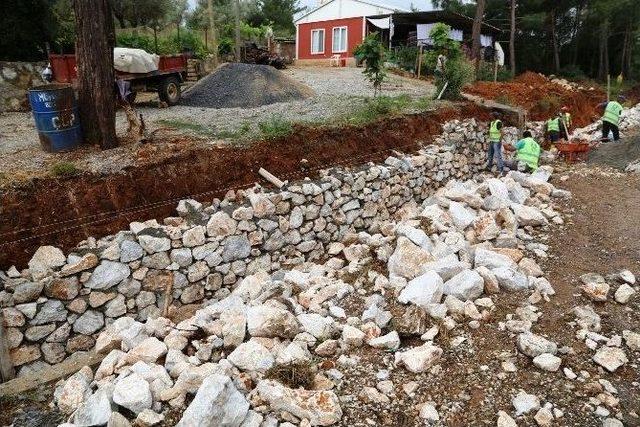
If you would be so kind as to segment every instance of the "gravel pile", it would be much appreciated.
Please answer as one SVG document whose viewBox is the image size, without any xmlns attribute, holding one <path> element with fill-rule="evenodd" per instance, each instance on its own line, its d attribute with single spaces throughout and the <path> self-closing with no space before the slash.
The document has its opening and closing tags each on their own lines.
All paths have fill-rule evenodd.
<svg viewBox="0 0 640 427">
<path fill-rule="evenodd" d="M 205 78 L 189 92 L 185 96 L 182 104 L 192 106 L 214 108 L 232 108 L 236 107 L 249 108 L 281 102 L 286 102 L 306 99 L 314 94 L 310 88 L 303 84 L 290 78 L 283 73 L 270 66 L 238 63 L 231 63 L 223 66 L 209 76 Z"/>
<path fill-rule="evenodd" d="M 636 136 L 622 139 L 620 141 L 601 144 L 598 148 L 592 151 L 589 156 L 589 163 L 605 165 L 611 166 L 615 168 L 624 170 L 630 163 L 640 159 L 640 137 Z"/>
</svg>

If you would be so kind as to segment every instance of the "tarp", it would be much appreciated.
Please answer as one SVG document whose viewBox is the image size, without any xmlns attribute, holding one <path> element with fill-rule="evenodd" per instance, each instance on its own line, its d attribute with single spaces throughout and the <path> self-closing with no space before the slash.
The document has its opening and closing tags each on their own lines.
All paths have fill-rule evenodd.
<svg viewBox="0 0 640 427">
<path fill-rule="evenodd" d="M 383 29 L 389 29 L 390 27 L 390 17 L 386 17 L 388 18 L 381 18 L 377 19 L 367 18 L 367 19 L 370 23 L 378 28 Z"/>
<path fill-rule="evenodd" d="M 118 71 L 126 73 L 148 73 L 158 70 L 159 59 L 158 55 L 151 54 L 141 49 L 124 48 L 118 47 L 114 49 L 114 68 Z"/>
<path fill-rule="evenodd" d="M 499 66 L 504 66 L 505 58 L 505 54 L 503 49 L 499 42 L 496 41 L 494 44 L 496 61 L 497 61 Z"/>
</svg>

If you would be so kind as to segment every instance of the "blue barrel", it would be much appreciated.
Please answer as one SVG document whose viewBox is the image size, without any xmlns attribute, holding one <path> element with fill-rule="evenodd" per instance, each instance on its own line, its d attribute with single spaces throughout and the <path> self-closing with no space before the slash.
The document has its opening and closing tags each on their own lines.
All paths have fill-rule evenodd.
<svg viewBox="0 0 640 427">
<path fill-rule="evenodd" d="M 49 84 L 29 90 L 29 99 L 42 148 L 46 151 L 53 152 L 69 151 L 74 149 L 82 143 L 82 133 L 80 124 L 79 113 L 73 89 L 70 85 L 56 84 Z"/>
</svg>

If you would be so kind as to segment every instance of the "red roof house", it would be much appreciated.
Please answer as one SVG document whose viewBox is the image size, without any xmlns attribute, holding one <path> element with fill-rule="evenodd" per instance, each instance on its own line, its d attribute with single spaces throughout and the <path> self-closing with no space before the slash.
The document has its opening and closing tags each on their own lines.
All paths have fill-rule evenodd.
<svg viewBox="0 0 640 427">
<path fill-rule="evenodd" d="M 391 14 L 400 10 L 396 7 L 379 5 L 366 0 L 328 0 L 315 9 L 303 15 L 295 21 L 296 29 L 296 63 L 302 65 L 328 65 L 333 57 L 342 59 L 342 64 L 355 64 L 353 49 L 364 40 L 366 29 L 366 17 L 376 15 Z"/>
</svg>

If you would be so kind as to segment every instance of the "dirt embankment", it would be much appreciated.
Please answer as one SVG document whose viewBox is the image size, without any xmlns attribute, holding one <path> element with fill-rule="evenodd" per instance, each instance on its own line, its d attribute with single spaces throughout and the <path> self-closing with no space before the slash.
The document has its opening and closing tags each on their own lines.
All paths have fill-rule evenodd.
<svg viewBox="0 0 640 427">
<path fill-rule="evenodd" d="M 184 149 L 176 142 L 142 146 L 136 155 L 140 159 L 148 159 L 118 173 L 106 176 L 83 174 L 61 179 L 39 178 L 18 186 L 4 189 L 0 195 L 0 268 L 6 268 L 13 264 L 24 265 L 39 245 L 52 244 L 67 250 L 89 236 L 99 237 L 127 228 L 131 221 L 169 217 L 180 199 L 190 197 L 205 201 L 224 195 L 228 190 L 252 186 L 259 179 L 258 168 L 263 167 L 282 179 L 298 179 L 313 175 L 319 169 L 340 165 L 355 165 L 382 160 L 390 154 L 390 150 L 411 151 L 429 142 L 431 137 L 440 133 L 444 122 L 453 119 L 474 117 L 480 120 L 489 120 L 488 111 L 472 104 L 461 104 L 455 107 L 431 112 L 381 120 L 365 127 L 319 128 L 296 128 L 294 134 L 281 139 L 257 142 L 245 147 L 232 146 Z M 174 156 L 161 155 L 168 150 L 174 150 Z"/>
<path fill-rule="evenodd" d="M 537 73 L 527 72 L 519 76 L 511 82 L 477 82 L 465 89 L 468 93 L 510 105 L 522 107 L 528 111 L 530 120 L 546 120 L 558 113 L 559 109 L 563 106 L 567 106 L 572 115 L 574 127 L 581 127 L 589 125 L 602 114 L 596 106 L 606 99 L 606 94 L 598 88 L 579 90 L 570 90 Z"/>
</svg>

